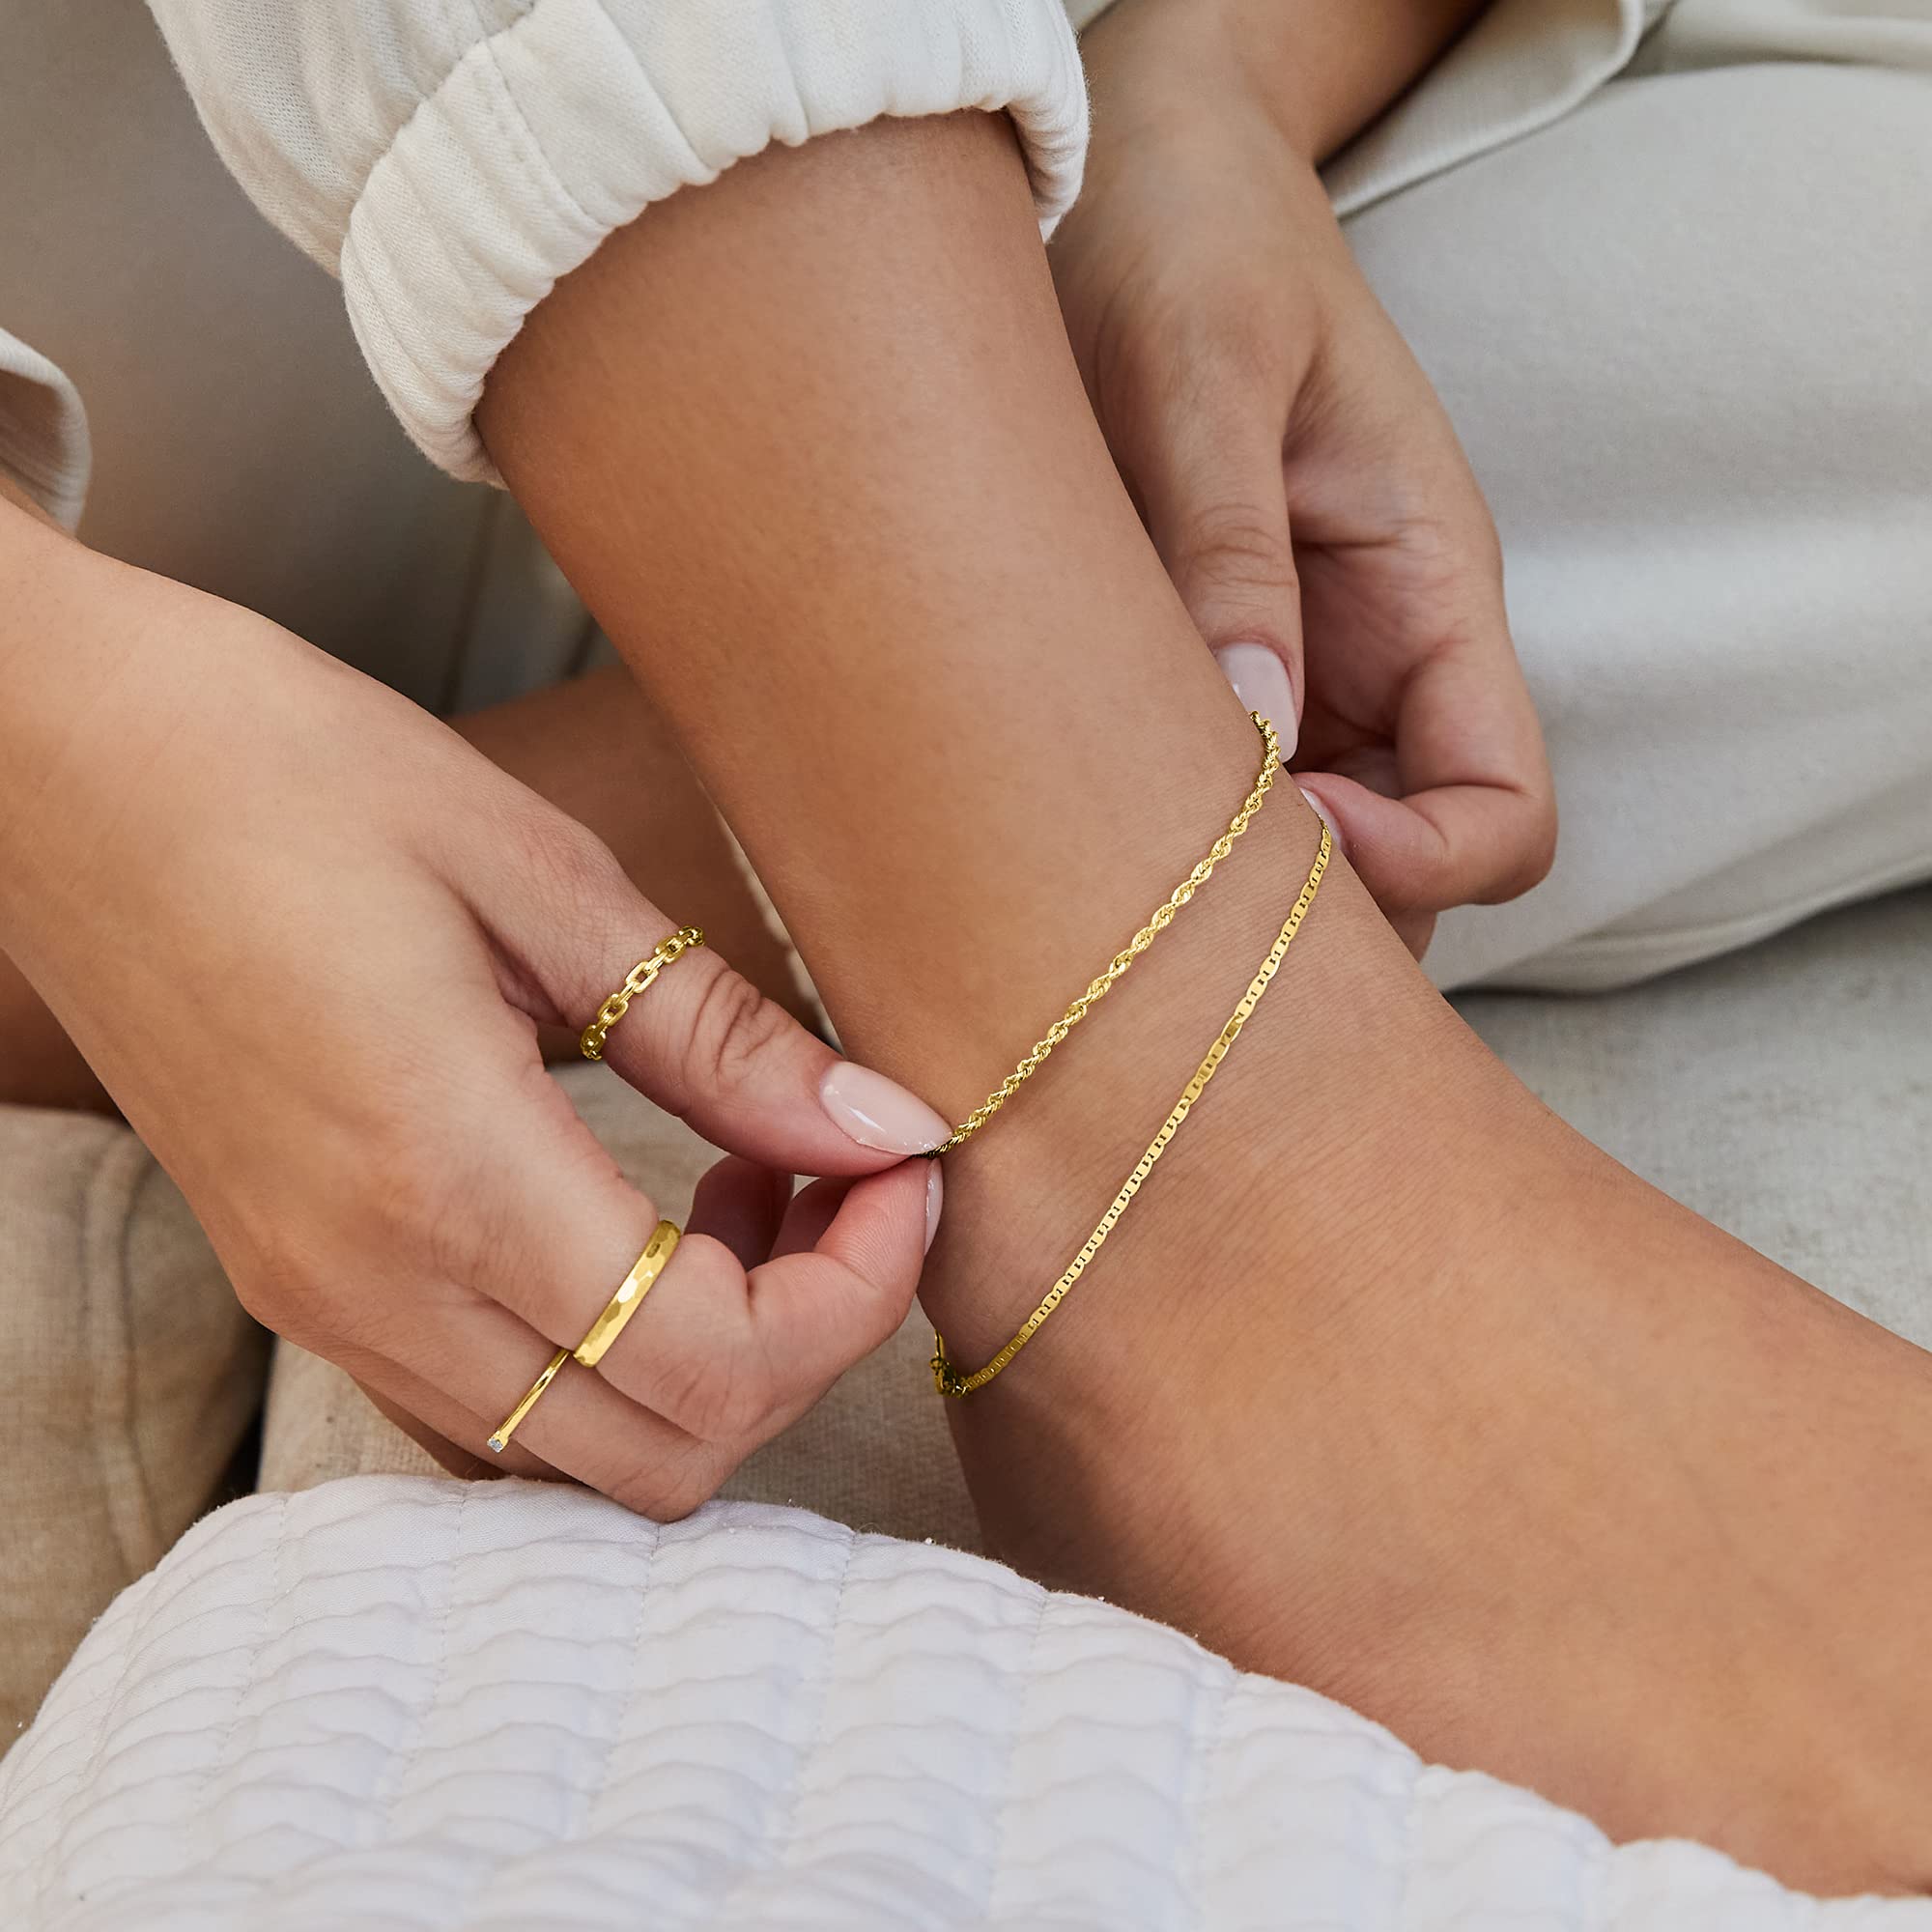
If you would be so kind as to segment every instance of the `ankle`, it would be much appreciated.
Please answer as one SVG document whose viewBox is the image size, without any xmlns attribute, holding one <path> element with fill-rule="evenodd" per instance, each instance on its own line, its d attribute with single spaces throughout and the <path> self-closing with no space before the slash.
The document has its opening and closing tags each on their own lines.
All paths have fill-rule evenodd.
<svg viewBox="0 0 1932 1932">
<path fill-rule="evenodd" d="M 1070 1350 L 1140 1349 L 1169 1321 L 1195 1328 L 1212 1304 L 1237 1321 L 1255 1285 L 1309 1296 L 1312 1322 L 1336 1319 L 1325 1299 L 1441 1218 L 1436 1193 L 1447 1180 L 1466 1106 L 1506 1106 L 1511 1084 L 1421 979 L 1343 863 L 1334 863 L 1295 942 L 1220 1070 L 1089 1269 L 1028 1349 L 1026 1362 Z M 1094 1226 L 1223 1024 L 1303 879 L 1320 826 L 1297 803 L 1258 823 L 1195 902 L 979 1137 L 948 1159 L 948 1214 L 922 1294 L 957 1361 L 978 1367 L 1009 1338 Z"/>
</svg>

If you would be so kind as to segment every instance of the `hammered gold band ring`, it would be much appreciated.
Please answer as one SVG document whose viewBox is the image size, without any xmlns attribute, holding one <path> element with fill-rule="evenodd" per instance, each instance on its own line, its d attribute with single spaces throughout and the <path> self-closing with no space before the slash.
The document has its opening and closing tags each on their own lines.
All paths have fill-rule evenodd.
<svg viewBox="0 0 1932 1932">
<path fill-rule="evenodd" d="M 487 1439 L 487 1448 L 499 1455 L 568 1360 L 574 1359 L 586 1368 L 595 1368 L 630 1322 L 674 1253 L 682 1232 L 669 1220 L 661 1220 L 640 1256 L 576 1349 L 558 1349 L 505 1419 Z"/>
</svg>

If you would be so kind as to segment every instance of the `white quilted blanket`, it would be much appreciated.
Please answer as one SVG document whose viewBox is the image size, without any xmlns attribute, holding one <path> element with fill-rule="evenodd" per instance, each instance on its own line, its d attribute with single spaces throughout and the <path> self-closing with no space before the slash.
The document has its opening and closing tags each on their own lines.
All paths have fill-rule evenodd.
<svg viewBox="0 0 1932 1932">
<path fill-rule="evenodd" d="M 936 1548 L 863 1536 L 799 1512 L 739 1503 L 662 1530 L 586 1493 L 382 1476 L 242 1501 L 212 1517 L 104 1615 L 0 1770 L 0 1924 L 13 1932 L 115 1932 L 595 1928 L 1208 1927 L 1435 1932 L 1437 1928 L 1682 1928 L 1682 1932 L 1927 1927 L 1932 1906 L 1868 1901 L 1820 1906 L 1682 1842 L 1613 1849 L 1582 1819 L 1484 1777 L 1425 1767 L 1383 1730 L 1318 1695 L 1236 1672 L 1182 1636 L 1092 1601 L 1043 1593 L 999 1566 Z"/>
</svg>

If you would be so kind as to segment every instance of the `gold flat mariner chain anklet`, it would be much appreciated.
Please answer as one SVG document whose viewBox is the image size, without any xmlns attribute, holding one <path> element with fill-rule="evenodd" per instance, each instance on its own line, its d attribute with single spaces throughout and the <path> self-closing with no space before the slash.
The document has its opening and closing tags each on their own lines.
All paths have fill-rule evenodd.
<svg viewBox="0 0 1932 1932">
<path fill-rule="evenodd" d="M 1167 1118 L 1075 1258 L 1007 1345 L 983 1367 L 969 1375 L 958 1369 L 949 1358 L 943 1337 L 935 1332 L 931 1369 L 940 1394 L 961 1398 L 986 1385 L 1017 1355 L 1075 1285 L 1105 1241 L 1211 1079 L 1262 998 L 1313 903 L 1331 856 L 1331 837 L 1324 823 L 1316 857 L 1299 895 L 1264 960 Z"/>
<path fill-rule="evenodd" d="M 960 1147 L 990 1120 L 1125 973 L 1207 881 L 1262 807 L 1281 768 L 1279 741 L 1272 724 L 1258 711 L 1248 714 L 1264 742 L 1261 769 L 1252 789 L 1225 830 L 1192 870 L 1023 1059 L 1002 1084 L 942 1142 L 924 1151 L 923 1157 L 936 1158 Z"/>
</svg>

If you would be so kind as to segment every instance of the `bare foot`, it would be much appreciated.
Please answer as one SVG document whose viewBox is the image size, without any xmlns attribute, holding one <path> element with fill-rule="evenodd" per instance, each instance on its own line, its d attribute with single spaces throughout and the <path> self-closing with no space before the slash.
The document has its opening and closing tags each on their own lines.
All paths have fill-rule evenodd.
<svg viewBox="0 0 1932 1932">
<path fill-rule="evenodd" d="M 1309 1684 L 1385 1722 L 1426 1757 L 1517 1779 L 1590 1815 L 1616 1838 L 1690 1835 L 1812 1890 L 1920 1889 L 1932 1881 L 1932 1686 L 1922 1666 L 1932 1582 L 1932 1358 L 1844 1309 L 1634 1179 L 1557 1122 L 1497 1064 L 1423 981 L 1344 868 L 1333 873 L 1273 989 L 1106 1249 L 1033 1344 L 985 1390 L 950 1406 L 968 1476 L 993 1544 L 1026 1571 L 1162 1617 L 1248 1666 Z M 979 1142 L 948 1160 L 948 1212 L 923 1293 L 957 1360 L 989 1359 L 1085 1236 L 1229 1010 L 1300 880 L 1316 833 L 1307 815 L 1280 810 L 1260 822 L 1226 872 Z"/>
</svg>

